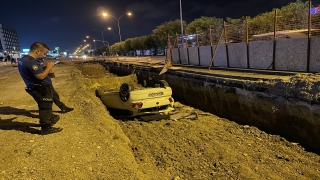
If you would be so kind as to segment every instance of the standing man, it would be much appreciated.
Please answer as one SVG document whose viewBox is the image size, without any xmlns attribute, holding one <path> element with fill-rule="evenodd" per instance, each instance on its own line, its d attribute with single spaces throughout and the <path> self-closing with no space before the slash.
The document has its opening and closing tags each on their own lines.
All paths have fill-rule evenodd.
<svg viewBox="0 0 320 180">
<path fill-rule="evenodd" d="M 51 78 L 47 75 L 50 73 L 54 73 L 54 62 L 49 62 L 44 70 L 43 66 L 39 63 L 42 61 L 36 60 L 45 57 L 49 50 L 48 46 L 45 44 L 40 42 L 36 42 L 31 45 L 29 54 L 25 56 L 20 59 L 18 65 L 19 72 L 26 85 L 26 92 L 30 94 L 38 104 L 39 111 L 39 115 L 41 130 L 40 134 L 43 135 L 54 133 L 62 131 L 62 128 L 51 127 L 55 124 L 60 120 L 60 116 L 52 114 L 52 111 L 54 88 L 53 89 Z"/>
<path fill-rule="evenodd" d="M 53 97 L 53 103 L 59 107 L 61 109 L 61 113 L 66 113 L 74 110 L 74 108 L 67 107 L 64 103 L 60 101 L 60 97 L 58 93 L 56 91 L 52 85 Z M 44 68 L 42 69 L 45 69 L 47 65 L 45 63 L 43 58 L 38 59 L 36 60 L 40 63 L 38 64 Z M 54 78 L 55 77 L 54 73 L 49 73 L 48 75 L 50 78 Z"/>
</svg>

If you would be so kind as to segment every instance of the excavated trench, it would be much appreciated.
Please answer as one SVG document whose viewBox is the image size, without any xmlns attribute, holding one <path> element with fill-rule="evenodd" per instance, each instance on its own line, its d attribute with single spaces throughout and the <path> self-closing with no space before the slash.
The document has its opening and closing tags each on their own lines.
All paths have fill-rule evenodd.
<svg viewBox="0 0 320 180">
<path fill-rule="evenodd" d="M 278 72 L 280 78 L 282 75 L 285 79 L 272 79 L 264 78 L 262 74 L 258 77 L 242 77 L 238 75 L 218 75 L 199 70 L 188 70 L 188 68 L 177 70 L 169 70 L 164 74 L 159 76 L 162 67 L 153 67 L 149 65 L 141 65 L 124 63 L 104 62 L 103 66 L 112 73 L 123 76 L 135 73 L 139 83 L 146 87 L 151 86 L 158 80 L 166 80 L 169 84 L 173 91 L 173 96 L 175 100 L 198 109 L 212 113 L 216 115 L 236 122 L 243 125 L 249 125 L 254 126 L 268 133 L 273 134 L 280 135 L 291 141 L 301 144 L 307 150 L 320 154 L 320 124 L 319 89 L 320 85 L 318 81 L 319 75 L 293 73 L 289 74 Z"/>
</svg>

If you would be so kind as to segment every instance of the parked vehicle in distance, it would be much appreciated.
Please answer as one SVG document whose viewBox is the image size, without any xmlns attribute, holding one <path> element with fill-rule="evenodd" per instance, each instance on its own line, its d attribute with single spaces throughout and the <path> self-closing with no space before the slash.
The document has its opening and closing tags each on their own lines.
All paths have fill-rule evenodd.
<svg viewBox="0 0 320 180">
<path fill-rule="evenodd" d="M 96 96 L 100 98 L 104 105 L 108 108 L 114 109 L 119 111 L 122 117 L 132 117 L 164 113 L 165 112 L 171 109 L 173 110 L 174 99 L 172 97 L 172 90 L 168 84 L 165 80 L 161 80 L 152 88 L 133 89 L 132 85 L 124 83 L 120 86 L 119 91 L 106 91 L 103 87 L 99 87 L 96 91 Z"/>
</svg>

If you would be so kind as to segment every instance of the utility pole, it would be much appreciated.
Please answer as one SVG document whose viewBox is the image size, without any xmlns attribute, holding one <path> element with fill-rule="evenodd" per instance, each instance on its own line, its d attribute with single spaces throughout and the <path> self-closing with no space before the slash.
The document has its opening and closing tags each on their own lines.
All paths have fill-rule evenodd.
<svg viewBox="0 0 320 180">
<path fill-rule="evenodd" d="M 181 0 L 180 1 L 180 17 L 181 31 L 181 39 L 182 47 L 184 47 L 184 41 L 183 28 L 182 13 L 182 9 Z"/>
</svg>

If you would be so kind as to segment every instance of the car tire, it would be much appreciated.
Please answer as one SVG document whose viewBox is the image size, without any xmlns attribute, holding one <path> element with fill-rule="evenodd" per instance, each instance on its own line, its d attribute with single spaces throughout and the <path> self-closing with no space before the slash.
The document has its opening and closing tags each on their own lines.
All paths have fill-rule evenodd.
<svg viewBox="0 0 320 180">
<path fill-rule="evenodd" d="M 134 88 L 131 84 L 125 83 L 123 83 L 120 87 L 119 93 L 120 99 L 124 102 L 125 102 L 129 99 L 130 95 L 130 92 L 134 90 Z"/>
<path fill-rule="evenodd" d="M 165 87 L 169 87 L 169 85 L 167 81 L 165 80 L 160 80 L 156 83 L 160 85 L 160 87 L 165 88 Z"/>
</svg>

